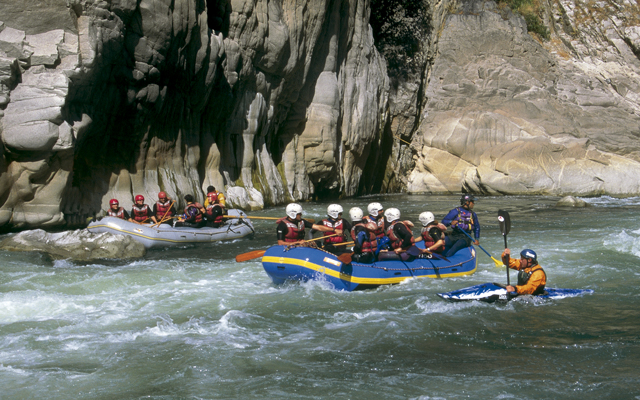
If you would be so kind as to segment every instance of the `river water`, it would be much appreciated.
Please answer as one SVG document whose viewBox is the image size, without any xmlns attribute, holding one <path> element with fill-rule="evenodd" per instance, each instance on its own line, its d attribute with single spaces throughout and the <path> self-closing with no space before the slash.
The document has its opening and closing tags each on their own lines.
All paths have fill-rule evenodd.
<svg viewBox="0 0 640 400">
<path fill-rule="evenodd" d="M 417 279 L 398 285 L 351 293 L 335 291 L 322 282 L 272 284 L 258 260 L 236 264 L 234 255 L 270 246 L 276 238 L 274 221 L 256 221 L 256 238 L 216 244 L 152 251 L 143 259 L 131 262 L 108 261 L 88 264 L 52 260 L 38 253 L 0 253 L 0 399 L 309 399 L 323 398 L 358 399 L 478 399 L 578 399 L 591 398 L 640 399 L 640 199 L 589 198 L 590 208 L 556 208 L 556 197 L 480 197 L 475 205 L 482 227 L 480 244 L 497 259 L 505 245 L 496 219 L 499 208 L 510 212 L 512 227 L 507 239 L 514 252 L 526 247 L 536 250 L 547 273 L 549 287 L 594 289 L 595 294 L 559 300 L 519 299 L 506 304 L 454 303 L 440 299 L 436 293 L 491 281 L 506 283 L 506 273 L 478 248 L 479 266 L 475 275 L 449 279 Z M 416 221 L 420 211 L 433 211 L 438 219 L 458 203 L 458 196 L 394 195 L 351 199 L 341 202 L 345 210 L 374 201 L 401 209 L 403 217 Z M 329 203 L 304 203 L 305 216 L 320 221 Z M 251 213 L 256 216 L 283 216 L 283 207 Z"/>
</svg>

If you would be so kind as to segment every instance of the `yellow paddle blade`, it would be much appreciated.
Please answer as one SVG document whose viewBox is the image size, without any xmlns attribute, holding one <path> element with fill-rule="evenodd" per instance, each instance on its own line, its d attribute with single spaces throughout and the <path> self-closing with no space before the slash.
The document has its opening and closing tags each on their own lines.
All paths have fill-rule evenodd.
<svg viewBox="0 0 640 400">
<path fill-rule="evenodd" d="M 504 265 L 501 260 L 500 262 L 499 260 L 498 260 L 493 257 L 490 258 L 494 261 L 496 267 L 500 268 L 504 267 Z"/>
</svg>

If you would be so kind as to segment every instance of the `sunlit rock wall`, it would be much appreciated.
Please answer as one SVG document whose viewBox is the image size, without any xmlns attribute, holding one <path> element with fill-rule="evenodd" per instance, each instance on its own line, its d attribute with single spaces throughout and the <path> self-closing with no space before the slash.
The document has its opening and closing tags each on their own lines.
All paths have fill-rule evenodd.
<svg viewBox="0 0 640 400">
<path fill-rule="evenodd" d="M 370 9 L 366 0 L 320 1 L 201 1 L 187 0 L 93 1 L 71 0 L 52 11 L 59 23 L 27 25 L 23 20 L 12 27 L 10 20 L 0 23 L 0 111 L 3 149 L 0 164 L 0 226 L 7 228 L 80 224 L 88 217 L 105 208 L 113 196 L 128 208 L 135 194 L 143 194 L 150 205 L 162 189 L 181 204 L 183 195 L 190 193 L 202 201 L 204 188 L 211 184 L 228 193 L 228 203 L 250 208 L 321 196 L 356 195 L 366 160 L 372 160 L 370 149 L 379 139 L 386 117 L 388 82 L 385 64 L 375 48 L 368 20 Z M 21 2 L 9 0 L 0 7 L 1 11 L 15 13 Z"/>
<path fill-rule="evenodd" d="M 418 149 L 406 188 L 413 192 L 461 192 L 520 194 L 636 195 L 640 190 L 640 157 L 638 153 L 640 130 L 640 74 L 638 25 L 632 22 L 639 16 L 637 5 L 621 2 L 619 10 L 601 9 L 601 15 L 590 9 L 594 4 L 564 1 L 549 9 L 548 25 L 553 29 L 550 41 L 541 42 L 528 34 L 524 20 L 490 2 L 468 2 L 462 4 L 458 14 L 448 16 L 437 45 L 438 54 L 434 62 L 425 96 L 424 117 L 413 137 L 412 146 Z"/>
<path fill-rule="evenodd" d="M 386 63 L 374 47 L 369 0 L 272 1 L 262 0 L 145 0 L 48 2 L 4 0 L 0 8 L 0 74 L 0 229 L 81 225 L 115 197 L 127 208 L 136 194 L 143 194 L 151 205 L 161 189 L 181 205 L 184 194 L 193 194 L 202 202 L 204 188 L 211 185 L 227 193 L 230 205 L 249 209 L 317 198 L 334 198 L 377 192 L 408 192 L 513 194 L 636 195 L 640 192 L 640 59 L 640 15 L 637 4 L 619 0 L 606 3 L 571 1 L 545 2 L 544 21 L 550 30 L 550 40 L 539 40 L 528 33 L 523 19 L 489 1 L 431 1 L 428 8 L 430 25 L 420 51 L 412 56 L 420 65 L 410 71 L 387 71 Z"/>
</svg>

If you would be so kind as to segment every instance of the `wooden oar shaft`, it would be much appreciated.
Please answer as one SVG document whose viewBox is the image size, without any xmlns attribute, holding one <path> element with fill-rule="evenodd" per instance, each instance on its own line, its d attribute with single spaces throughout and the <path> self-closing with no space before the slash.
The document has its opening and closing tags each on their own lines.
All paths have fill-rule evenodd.
<svg viewBox="0 0 640 400">
<path fill-rule="evenodd" d="M 336 234 L 329 235 L 311 239 L 309 240 L 305 240 L 305 242 L 310 242 L 320 240 L 331 237 L 332 237 L 340 235 L 336 233 Z"/>
<path fill-rule="evenodd" d="M 271 217 L 251 216 L 239 216 L 227 215 L 223 215 L 223 218 L 238 219 L 253 219 L 274 220 L 279 220 L 283 218 L 281 217 Z M 315 223 L 315 219 L 304 218 L 303 219 L 312 223 Z"/>
<path fill-rule="evenodd" d="M 176 202 L 174 199 L 170 205 L 170 206 L 165 212 L 162 217 L 160 221 L 153 225 L 152 226 L 152 227 L 156 227 L 168 220 L 172 218 L 170 217 L 167 218 L 168 211 L 169 212 L 175 203 Z"/>
</svg>

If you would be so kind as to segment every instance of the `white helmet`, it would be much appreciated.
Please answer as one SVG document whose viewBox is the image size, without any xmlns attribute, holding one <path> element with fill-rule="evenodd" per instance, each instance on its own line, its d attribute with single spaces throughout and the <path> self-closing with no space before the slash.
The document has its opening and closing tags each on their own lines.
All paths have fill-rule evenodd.
<svg viewBox="0 0 640 400">
<path fill-rule="evenodd" d="M 396 220 L 400 220 L 400 211 L 396 208 L 390 208 L 386 210 L 384 214 L 388 223 L 390 223 Z"/>
<path fill-rule="evenodd" d="M 332 204 L 328 206 L 327 211 L 327 215 L 333 219 L 337 219 L 339 216 L 339 214 L 343 212 L 343 208 L 341 205 L 337 204 Z"/>
<path fill-rule="evenodd" d="M 303 211 L 301 206 L 299 204 L 295 203 L 291 203 L 287 205 L 286 210 L 286 215 L 292 219 L 296 219 L 297 218 L 297 214 L 302 214 Z"/>
<path fill-rule="evenodd" d="M 421 222 L 423 226 L 427 226 L 427 225 L 435 220 L 434 214 L 430 212 L 424 212 L 419 215 L 419 219 Z"/>
<path fill-rule="evenodd" d="M 363 212 L 360 208 L 356 207 L 354 207 L 349 210 L 349 214 L 352 221 L 353 222 L 357 221 L 361 221 L 363 218 Z"/>
<path fill-rule="evenodd" d="M 378 216 L 378 212 L 383 209 L 382 205 L 380 203 L 374 202 L 375 203 L 370 203 L 367 208 L 369 215 L 376 217 Z"/>
</svg>

